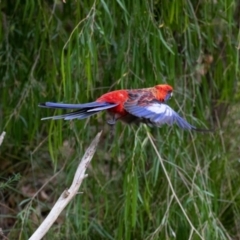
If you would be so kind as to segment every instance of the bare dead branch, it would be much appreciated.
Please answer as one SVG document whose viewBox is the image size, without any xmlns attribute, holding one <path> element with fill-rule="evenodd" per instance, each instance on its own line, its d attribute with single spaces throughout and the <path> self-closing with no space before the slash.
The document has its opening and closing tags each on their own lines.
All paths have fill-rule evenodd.
<svg viewBox="0 0 240 240">
<path fill-rule="evenodd" d="M 43 238 L 57 218 L 66 206 L 71 200 L 74 196 L 78 194 L 80 186 L 84 178 L 86 178 L 85 172 L 95 152 L 102 132 L 99 132 L 86 151 L 82 159 L 79 164 L 77 169 L 72 183 L 69 189 L 65 189 L 53 207 L 49 214 L 38 228 L 33 234 L 30 238 L 29 240 L 39 240 Z"/>
</svg>

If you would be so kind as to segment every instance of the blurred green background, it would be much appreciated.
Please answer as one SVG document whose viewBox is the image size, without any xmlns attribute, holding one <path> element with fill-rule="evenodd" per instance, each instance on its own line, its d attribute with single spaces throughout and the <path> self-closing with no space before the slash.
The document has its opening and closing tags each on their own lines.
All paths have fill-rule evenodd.
<svg viewBox="0 0 240 240">
<path fill-rule="evenodd" d="M 125 0 L 93 0 L 59 1 L 9 0 L 1 2 L 0 41 L 0 132 L 6 131 L 6 136 L 0 148 L 0 227 L 7 239 L 28 239 L 48 213 L 62 191 L 70 185 L 77 165 L 92 140 L 99 131 L 103 130 L 100 143 L 88 171 L 89 175 L 79 190 L 84 193 L 77 196 L 61 215 L 44 239 L 216 239 L 240 239 L 240 122 L 239 59 L 240 37 L 240 2 L 231 0 L 208 1 L 168 0 L 129 1 Z M 102 94 L 112 90 L 150 87 L 162 83 L 168 83 L 174 87 L 174 96 L 168 103 L 192 124 L 202 128 L 216 128 L 215 133 L 205 134 L 184 131 L 175 127 L 150 128 L 143 126 L 138 128 L 118 123 L 113 138 L 104 113 L 81 121 L 40 121 L 42 117 L 62 113 L 61 110 L 44 109 L 38 108 L 38 103 L 48 101 L 59 101 L 69 103 L 91 102 Z"/>
</svg>

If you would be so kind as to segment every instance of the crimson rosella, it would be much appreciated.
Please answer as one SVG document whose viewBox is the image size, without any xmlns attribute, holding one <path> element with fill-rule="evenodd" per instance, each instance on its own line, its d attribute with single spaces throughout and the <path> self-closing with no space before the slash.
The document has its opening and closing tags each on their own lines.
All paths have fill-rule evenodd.
<svg viewBox="0 0 240 240">
<path fill-rule="evenodd" d="M 107 110 L 113 120 L 108 120 L 108 124 L 113 125 L 118 119 L 126 123 L 136 123 L 134 124 L 144 123 L 153 126 L 160 126 L 164 124 L 172 125 L 175 123 L 180 127 L 187 130 L 204 131 L 209 131 L 205 130 L 199 129 L 189 123 L 170 107 L 165 103 L 172 95 L 173 88 L 169 85 L 165 84 L 161 84 L 150 88 L 127 90 L 118 90 L 107 93 L 103 95 L 93 102 L 82 104 L 69 104 L 48 102 L 39 104 L 40 107 L 60 109 L 78 109 L 75 111 L 61 115 L 43 118 L 42 120 L 49 119 L 65 119 L 63 120 L 82 119 L 87 118 L 103 110 Z"/>
</svg>

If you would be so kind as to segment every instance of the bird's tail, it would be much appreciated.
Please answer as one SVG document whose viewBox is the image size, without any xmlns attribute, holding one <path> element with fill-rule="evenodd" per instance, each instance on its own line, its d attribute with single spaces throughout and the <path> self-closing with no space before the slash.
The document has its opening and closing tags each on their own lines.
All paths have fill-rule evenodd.
<svg viewBox="0 0 240 240">
<path fill-rule="evenodd" d="M 46 108 L 63 109 L 78 109 L 78 110 L 68 113 L 61 115 L 54 116 L 42 118 L 41 120 L 54 119 L 52 120 L 62 119 L 66 120 L 79 119 L 83 119 L 91 116 L 103 110 L 109 109 L 114 107 L 118 105 L 118 104 L 102 102 L 94 102 L 82 104 L 67 104 L 61 103 L 45 102 L 47 103 L 42 103 L 37 106 Z"/>
</svg>

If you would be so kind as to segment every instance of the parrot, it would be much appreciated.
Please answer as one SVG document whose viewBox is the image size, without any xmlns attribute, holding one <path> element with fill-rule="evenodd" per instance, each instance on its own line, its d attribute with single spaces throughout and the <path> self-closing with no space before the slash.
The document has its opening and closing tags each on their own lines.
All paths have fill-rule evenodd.
<svg viewBox="0 0 240 240">
<path fill-rule="evenodd" d="M 173 87 L 167 84 L 160 84 L 153 87 L 138 89 L 125 89 L 112 91 L 104 94 L 92 102 L 80 104 L 71 104 L 50 102 L 40 103 L 39 107 L 58 109 L 76 109 L 76 110 L 66 114 L 42 118 L 42 120 L 53 119 L 53 120 L 62 119 L 66 120 L 79 119 L 84 119 L 96 114 L 106 109 L 111 118 L 111 119 L 106 122 L 110 125 L 114 125 L 119 120 L 128 124 L 136 124 L 138 125 L 142 123 L 151 126 L 159 127 L 165 124 L 172 126 L 174 124 L 183 129 L 188 130 L 201 131 L 205 132 L 212 131 L 209 129 L 200 129 L 190 124 L 175 111 L 171 107 L 167 105 L 167 101 L 173 96 Z"/>
</svg>

